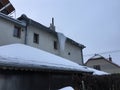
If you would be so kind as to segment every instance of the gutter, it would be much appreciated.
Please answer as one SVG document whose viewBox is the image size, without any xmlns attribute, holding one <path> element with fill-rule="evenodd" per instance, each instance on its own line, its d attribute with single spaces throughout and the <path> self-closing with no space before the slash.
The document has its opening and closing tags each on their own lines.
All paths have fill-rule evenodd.
<svg viewBox="0 0 120 90">
<path fill-rule="evenodd" d="M 27 24 L 21 21 L 10 17 L 0 12 L 0 17 L 6 20 L 8 20 L 12 22 L 21 26 L 23 27 L 27 26 L 25 25 Z"/>
<path fill-rule="evenodd" d="M 25 28 L 25 39 L 24 44 L 27 45 L 27 39 L 28 33 L 27 26 L 29 25 L 26 25 Z"/>
<path fill-rule="evenodd" d="M 87 47 L 83 45 L 79 43 L 78 43 L 75 41 L 67 37 L 67 40 L 73 44 L 77 46 L 82 48 L 83 49 Z"/>
<path fill-rule="evenodd" d="M 33 64 L 28 64 L 30 65 L 25 64 L 15 63 L 10 62 L 8 63 L 0 62 L 0 69 L 6 70 L 10 70 L 25 71 L 37 71 L 37 72 L 41 71 L 45 71 L 46 73 L 46 71 L 53 72 L 57 72 L 72 73 L 86 73 L 91 74 L 94 72 L 90 70 L 86 71 L 83 71 L 78 69 L 74 69 L 61 67 L 50 66 L 42 65 L 37 65 L 37 66 Z"/>
</svg>

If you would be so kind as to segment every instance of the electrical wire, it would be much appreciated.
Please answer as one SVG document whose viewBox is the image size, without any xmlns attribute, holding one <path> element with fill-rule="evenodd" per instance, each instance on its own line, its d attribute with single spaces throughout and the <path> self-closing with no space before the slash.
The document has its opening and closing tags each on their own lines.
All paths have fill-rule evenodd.
<svg viewBox="0 0 120 90">
<path fill-rule="evenodd" d="M 109 51 L 97 53 L 98 54 L 103 54 L 101 55 L 105 54 L 109 54 L 116 53 L 120 53 L 120 50 L 112 50 L 114 51 Z M 95 55 L 93 54 L 85 54 L 87 55 L 82 55 L 85 57 Z"/>
</svg>

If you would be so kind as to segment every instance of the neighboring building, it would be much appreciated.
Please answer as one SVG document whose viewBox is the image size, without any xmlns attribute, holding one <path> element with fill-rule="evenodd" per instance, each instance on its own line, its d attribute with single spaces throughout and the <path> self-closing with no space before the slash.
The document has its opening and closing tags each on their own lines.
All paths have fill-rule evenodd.
<svg viewBox="0 0 120 90">
<path fill-rule="evenodd" d="M 85 64 L 86 66 L 99 70 L 104 71 L 110 73 L 120 73 L 120 66 L 116 64 L 113 62 L 111 57 L 109 55 L 109 59 L 107 59 L 104 57 L 98 54 L 94 54 L 96 55 L 89 59 L 88 60 Z"/>
<path fill-rule="evenodd" d="M 47 27 L 29 18 L 25 15 L 23 15 L 17 19 L 12 18 L 4 14 L 0 13 L 0 46 L 10 44 L 19 43 L 26 44 L 30 46 L 35 47 L 40 49 L 51 53 L 65 58 L 77 63 L 83 65 L 83 56 L 82 49 L 86 47 L 85 46 L 76 42 L 69 38 L 65 36 L 61 33 L 57 33 L 55 30 L 54 21 L 52 18 L 52 24 L 51 22 L 50 27 Z"/>
</svg>

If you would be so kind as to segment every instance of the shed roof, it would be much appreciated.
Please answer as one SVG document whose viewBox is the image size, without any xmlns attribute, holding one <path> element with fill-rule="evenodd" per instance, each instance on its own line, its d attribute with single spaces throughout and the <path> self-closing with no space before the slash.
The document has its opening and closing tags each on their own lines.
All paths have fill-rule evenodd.
<svg viewBox="0 0 120 90">
<path fill-rule="evenodd" d="M 15 68 L 19 68 L 31 70 L 31 69 L 34 70 L 41 70 L 58 71 L 75 72 L 80 73 L 82 72 L 87 73 L 91 73 L 92 71 L 86 68 L 85 67 L 73 62 L 68 60 L 55 55 L 49 53 L 32 47 L 21 44 L 13 44 L 11 45 L 1 46 L 0 49 L 0 67 L 2 68 L 6 67 Z"/>
<path fill-rule="evenodd" d="M 67 73 L 65 72 L 74 73 L 93 73 L 93 75 L 100 75 L 109 74 L 102 71 L 97 70 L 84 66 L 82 66 L 69 60 L 63 58 L 47 52 L 41 50 L 36 48 L 31 47 L 26 45 L 20 44 L 12 44 L 10 45 L 0 46 L 0 68 L 7 69 L 5 68 L 19 70 L 24 70 L 41 71 L 47 71 L 52 72 L 50 71 L 59 72 L 63 72 Z"/>
</svg>

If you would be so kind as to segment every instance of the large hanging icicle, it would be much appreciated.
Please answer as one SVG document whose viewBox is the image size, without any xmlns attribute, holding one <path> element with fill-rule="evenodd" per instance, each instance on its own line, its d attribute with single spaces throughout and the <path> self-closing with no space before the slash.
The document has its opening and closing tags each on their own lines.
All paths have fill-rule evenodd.
<svg viewBox="0 0 120 90">
<path fill-rule="evenodd" d="M 65 47 L 66 37 L 65 35 L 64 37 L 64 34 L 58 32 L 57 34 L 60 47 L 60 52 L 63 52 Z"/>
</svg>

